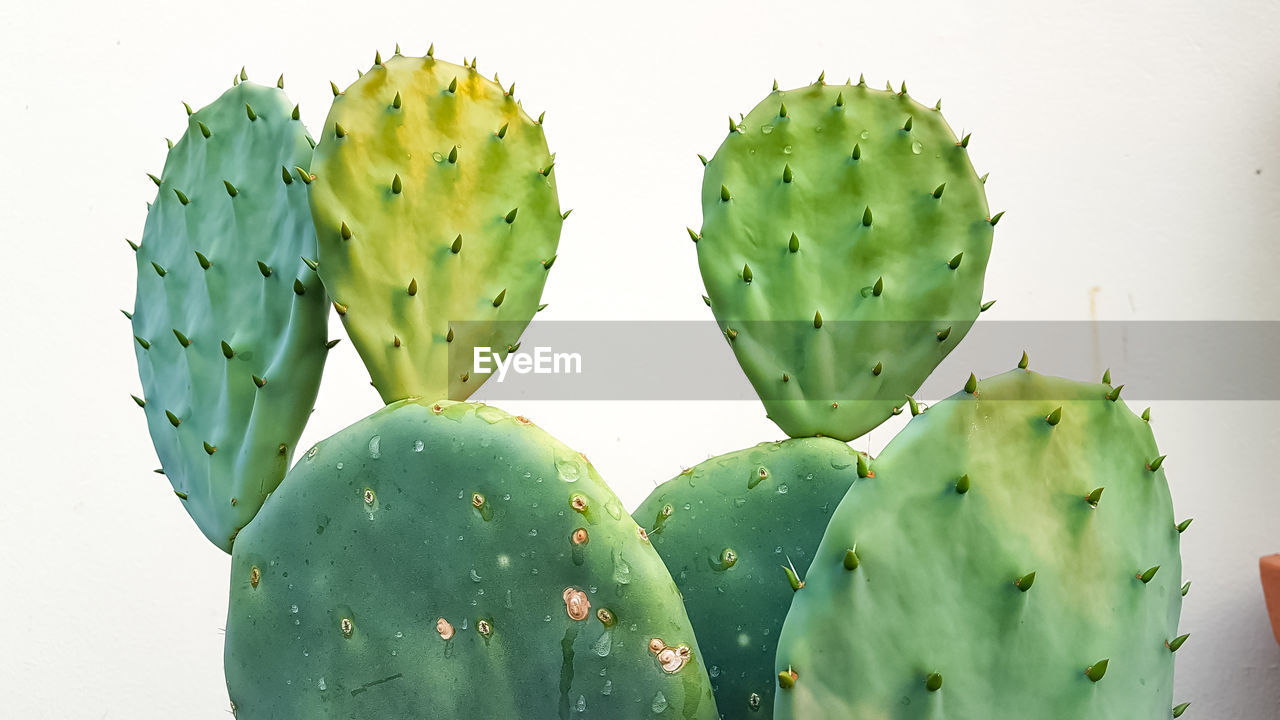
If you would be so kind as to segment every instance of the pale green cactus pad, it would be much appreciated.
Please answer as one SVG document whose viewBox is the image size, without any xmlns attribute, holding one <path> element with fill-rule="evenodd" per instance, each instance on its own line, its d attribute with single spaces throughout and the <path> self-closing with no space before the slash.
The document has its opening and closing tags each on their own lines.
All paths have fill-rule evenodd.
<svg viewBox="0 0 1280 720">
<path fill-rule="evenodd" d="M 1162 461 L 1147 421 L 1131 412 L 1109 384 L 1074 382 L 1017 370 L 980 382 L 971 379 L 964 390 L 917 415 L 871 465 L 875 477 L 857 480 L 835 512 L 785 621 L 775 665 L 780 685 L 775 706 L 775 718 L 865 718 L 949 720 L 1049 718 L 1105 720 L 1155 720 L 1171 717 L 1175 652 L 1186 639 L 1177 628 L 1184 590 L 1179 548 L 1184 523 L 1176 525 Z"/>
<path fill-rule="evenodd" d="M 661 717 L 712 720 L 718 717 L 702 655 L 674 584 L 648 539 L 585 458 L 523 419 L 481 404 L 396 402 L 317 445 L 302 458 L 234 545 L 225 659 L 228 690 L 241 720 L 288 718 L 595 718 L 618 720 Z"/>
<path fill-rule="evenodd" d="M 379 57 L 370 71 L 335 97 L 316 149 L 310 200 L 320 244 L 320 275 L 380 395 L 387 403 L 408 397 L 466 399 L 488 376 L 472 372 L 473 348 L 484 347 L 505 355 L 537 310 L 547 273 L 554 261 L 562 220 L 550 156 L 540 122 L 531 119 L 512 94 L 474 69 L 428 58 L 412 58 L 396 55 L 385 62 Z"/>
<path fill-rule="evenodd" d="M 804 576 L 833 511 L 857 476 L 869 472 L 866 456 L 831 438 L 802 438 L 768 443 L 709 459 L 657 487 L 633 515 L 649 529 L 649 537 L 679 587 L 703 651 L 722 719 L 771 717 L 775 687 L 774 662 L 777 639 L 796 588 L 796 579 Z"/>
<path fill-rule="evenodd" d="M 880 91 L 860 84 L 829 85 L 822 83 L 769 95 L 739 123 L 730 122 L 730 133 L 706 167 L 702 190 L 703 226 L 696 239 L 699 264 L 713 314 L 771 418 L 792 437 L 826 435 L 846 441 L 863 434 L 891 415 L 965 335 L 982 307 L 984 275 L 998 216 L 990 217 L 983 186 L 967 155 L 968 138 L 958 139 L 937 109 L 919 104 L 904 92 Z"/>
<path fill-rule="evenodd" d="M 309 213 L 304 175 L 313 150 L 296 108 L 281 90 L 241 81 L 208 106 L 190 114 L 185 135 L 169 150 L 155 202 L 150 207 L 141 244 L 136 250 L 138 281 L 132 332 L 144 397 L 134 399 L 145 408 L 149 430 L 163 469 L 183 505 L 210 541 L 229 553 L 234 538 L 284 476 L 315 400 L 327 351 L 327 302 L 319 278 L 303 261 L 316 255 L 316 238 Z"/>
</svg>

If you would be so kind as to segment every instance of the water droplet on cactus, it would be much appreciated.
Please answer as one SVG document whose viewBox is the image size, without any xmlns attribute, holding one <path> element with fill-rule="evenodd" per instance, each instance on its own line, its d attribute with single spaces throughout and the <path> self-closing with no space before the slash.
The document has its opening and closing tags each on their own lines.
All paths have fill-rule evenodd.
<svg viewBox="0 0 1280 720">
<path fill-rule="evenodd" d="M 569 459 L 565 460 L 556 460 L 555 465 L 560 478 L 565 482 L 572 483 L 577 481 L 582 474 L 581 461 L 574 459 Z"/>
<path fill-rule="evenodd" d="M 869 138 L 871 136 L 870 135 L 869 131 L 864 129 L 860 134 L 860 138 L 864 140 Z"/>
<path fill-rule="evenodd" d="M 721 672 L 720 668 L 716 665 L 712 665 L 709 669 L 709 676 L 714 679 L 719 677 Z"/>
<path fill-rule="evenodd" d="M 306 454 L 306 458 L 309 460 L 315 457 L 315 456 L 318 451 L 318 446 L 312 446 Z"/>
<path fill-rule="evenodd" d="M 788 155 L 792 154 L 792 146 L 788 144 L 783 147 L 783 152 Z"/>
<path fill-rule="evenodd" d="M 368 446 L 370 457 L 374 459 L 380 458 L 381 454 L 380 451 L 380 442 L 381 440 L 380 435 L 374 435 L 369 441 Z"/>
<path fill-rule="evenodd" d="M 778 494 L 786 494 L 790 488 L 785 484 L 780 484 L 777 489 Z"/>
<path fill-rule="evenodd" d="M 413 452 L 422 452 L 424 448 L 424 442 L 421 440 L 416 440 L 413 445 Z"/>
<path fill-rule="evenodd" d="M 291 613 L 296 614 L 300 611 L 298 605 L 294 604 L 292 604 L 290 609 Z"/>
<path fill-rule="evenodd" d="M 473 567 L 470 571 L 470 577 L 473 582 L 478 583 L 482 581 L 481 577 Z"/>
<path fill-rule="evenodd" d="M 439 152 L 433 152 L 432 157 L 437 163 L 444 162 L 444 155 Z"/>
<path fill-rule="evenodd" d="M 607 679 L 604 685 L 601 690 L 601 694 L 605 696 L 611 695 L 612 689 L 612 681 Z"/>
<path fill-rule="evenodd" d="M 326 681 L 324 677 L 320 677 L 317 684 L 319 690 L 323 691 L 327 689 Z"/>
<path fill-rule="evenodd" d="M 580 695 L 577 701 L 576 706 L 577 711 L 581 713 L 586 711 L 586 701 L 584 696 Z"/>
<path fill-rule="evenodd" d="M 923 148 L 923 144 L 918 141 L 913 141 L 911 147 L 913 154 L 921 154 Z"/>
<path fill-rule="evenodd" d="M 761 705 L 761 696 L 757 693 L 752 692 L 748 698 L 748 707 L 753 711 L 758 711 Z"/>
<path fill-rule="evenodd" d="M 774 129 L 774 125 L 765 125 L 761 127 L 761 132 L 766 135 L 771 134 Z"/>
<path fill-rule="evenodd" d="M 614 500 L 609 500 L 605 506 L 606 511 L 616 520 L 620 520 L 622 515 L 622 509 L 619 503 Z"/>
<path fill-rule="evenodd" d="M 335 467 L 337 470 L 341 470 L 345 467 L 343 462 L 340 462 L 336 463 Z"/>
<path fill-rule="evenodd" d="M 651 705 L 652 712 L 655 714 L 659 714 L 665 711 L 668 706 L 668 701 L 663 693 L 660 691 L 654 695 Z"/>
<path fill-rule="evenodd" d="M 628 562 L 624 559 L 619 551 L 615 550 L 612 552 L 614 565 L 613 579 L 617 584 L 625 585 L 630 583 L 630 578 L 631 568 Z"/>
<path fill-rule="evenodd" d="M 606 657 L 610 654 L 612 648 L 611 633 L 609 630 L 605 630 L 593 644 L 592 649 L 597 656 Z"/>
</svg>

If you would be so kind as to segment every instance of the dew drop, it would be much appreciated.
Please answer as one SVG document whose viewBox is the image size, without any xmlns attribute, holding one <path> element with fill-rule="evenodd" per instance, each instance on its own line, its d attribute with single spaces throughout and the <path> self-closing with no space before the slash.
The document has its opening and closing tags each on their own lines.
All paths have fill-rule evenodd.
<svg viewBox="0 0 1280 720">
<path fill-rule="evenodd" d="M 313 446 L 307 452 L 306 456 L 308 460 L 312 459 L 318 451 L 318 446 Z"/>
<path fill-rule="evenodd" d="M 586 701 L 584 696 L 580 695 L 577 701 L 576 706 L 577 712 L 581 713 L 586 711 Z"/>
<path fill-rule="evenodd" d="M 477 583 L 481 582 L 482 578 L 473 567 L 470 571 L 470 577 L 473 582 Z"/>
<path fill-rule="evenodd" d="M 869 138 L 871 136 L 870 135 L 869 131 L 864 129 L 860 134 L 860 138 L 864 140 Z"/>
<path fill-rule="evenodd" d="M 921 154 L 923 148 L 923 144 L 919 141 L 913 141 L 911 147 L 913 154 Z"/>
<path fill-rule="evenodd" d="M 714 679 L 719 677 L 721 672 L 720 668 L 716 665 L 712 665 L 709 669 L 709 674 L 710 678 Z"/>
<path fill-rule="evenodd" d="M 605 696 L 611 695 L 612 689 L 612 681 L 607 679 L 604 685 L 601 690 L 601 694 Z"/>
<path fill-rule="evenodd" d="M 792 146 L 788 144 L 783 147 L 783 152 L 788 155 L 792 154 Z"/>
<path fill-rule="evenodd" d="M 422 452 L 424 448 L 424 442 L 421 440 L 416 440 L 413 445 L 413 452 Z"/>
<path fill-rule="evenodd" d="M 654 695 L 651 705 L 651 709 L 654 714 L 659 714 L 664 712 L 668 706 L 668 701 L 663 693 L 660 691 Z"/>
<path fill-rule="evenodd" d="M 630 576 L 631 568 L 628 562 L 624 559 L 619 551 L 613 550 L 613 556 L 614 566 L 613 579 L 616 583 L 625 585 L 630 583 Z"/>
<path fill-rule="evenodd" d="M 444 155 L 439 152 L 432 152 L 432 157 L 437 163 L 444 162 Z"/>
<path fill-rule="evenodd" d="M 786 494 L 790 488 L 785 484 L 780 484 L 777 489 L 778 494 Z"/>
<path fill-rule="evenodd" d="M 369 441 L 368 446 L 370 457 L 376 459 L 381 457 L 380 449 L 380 442 L 381 440 L 380 435 L 374 435 Z"/>
<path fill-rule="evenodd" d="M 323 691 L 327 689 L 325 678 L 321 677 L 318 681 L 317 685 L 319 690 Z"/>
<path fill-rule="evenodd" d="M 557 471 L 561 479 L 565 482 L 571 483 L 577 481 L 582 473 L 581 462 L 574 460 L 557 460 L 555 463 Z"/>
<path fill-rule="evenodd" d="M 765 125 L 761 127 L 761 132 L 766 135 L 768 135 L 772 133 L 775 127 L 771 125 Z"/>
<path fill-rule="evenodd" d="M 592 649 L 599 657 L 606 657 L 610 654 L 612 647 L 611 631 L 605 630 L 593 644 Z"/>
<path fill-rule="evenodd" d="M 343 462 L 340 462 L 336 463 L 335 467 L 337 470 L 341 470 L 345 467 Z"/>
<path fill-rule="evenodd" d="M 300 611 L 298 605 L 294 604 L 290 607 L 291 613 L 296 614 Z"/>
</svg>

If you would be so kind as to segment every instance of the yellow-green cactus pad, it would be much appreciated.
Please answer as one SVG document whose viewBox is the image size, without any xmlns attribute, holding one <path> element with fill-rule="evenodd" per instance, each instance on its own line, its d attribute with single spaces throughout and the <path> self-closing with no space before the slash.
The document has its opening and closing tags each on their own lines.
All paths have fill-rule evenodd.
<svg viewBox="0 0 1280 720">
<path fill-rule="evenodd" d="M 966 138 L 958 139 L 936 108 L 923 106 L 903 92 L 881 91 L 860 84 L 830 85 L 820 82 L 793 91 L 774 91 L 739 123 L 730 122 L 730 133 L 706 167 L 702 190 L 703 232 L 693 234 L 712 312 L 772 419 L 792 437 L 825 435 L 848 440 L 867 432 L 892 414 L 964 336 L 978 314 L 996 217 L 990 217 L 982 182 L 969 161 Z"/>
<path fill-rule="evenodd" d="M 1131 412 L 1109 384 L 1075 382 L 1017 370 L 977 383 L 918 414 L 871 465 L 875 477 L 857 480 L 834 513 L 784 624 L 774 670 L 789 675 L 775 702 L 775 718 L 891 718 L 895 720 L 1021 720 L 1026 719 L 1157 720 L 1171 716 L 1175 652 L 1185 639 L 1177 626 L 1183 597 L 1179 537 L 1161 458 L 1147 421 Z"/>
<path fill-rule="evenodd" d="M 536 312 L 546 276 L 553 263 L 562 222 L 552 165 L 540 122 L 531 119 L 512 94 L 474 69 L 435 59 L 395 56 L 376 65 L 335 98 L 316 149 L 310 200 L 320 246 L 319 273 L 380 395 L 387 403 L 409 397 L 466 399 L 488 376 L 472 373 L 473 348 L 484 347 L 504 355 Z"/>
</svg>

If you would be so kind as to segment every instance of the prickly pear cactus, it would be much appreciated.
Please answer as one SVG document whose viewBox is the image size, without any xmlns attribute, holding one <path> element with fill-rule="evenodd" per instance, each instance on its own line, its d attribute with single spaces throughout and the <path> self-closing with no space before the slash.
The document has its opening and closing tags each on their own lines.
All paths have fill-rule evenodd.
<svg viewBox="0 0 1280 720">
<path fill-rule="evenodd" d="M 1186 640 L 1177 630 L 1183 591 L 1178 537 L 1187 524 L 1176 525 L 1160 456 L 1147 422 L 1130 411 L 1110 385 L 1069 381 L 1017 370 L 980 382 L 972 379 L 964 391 L 917 415 L 872 464 L 876 477 L 857 481 L 836 510 L 787 617 L 778 646 L 776 718 L 1010 719 L 1031 717 L 1157 720 L 1171 716 L 1174 652 Z"/>
<path fill-rule="evenodd" d="M 693 233 L 710 306 L 742 367 L 776 423 L 792 437 L 826 435 L 848 441 L 875 427 L 899 407 L 967 332 L 981 308 L 984 275 L 998 216 L 990 217 L 982 184 L 967 155 L 968 138 L 957 139 L 937 108 L 925 107 L 902 92 L 874 90 L 862 83 L 829 86 L 820 81 L 805 88 L 771 94 L 739 123 L 730 122 L 730 133 L 706 167 L 702 191 L 702 234 Z"/>
<path fill-rule="evenodd" d="M 505 355 L 536 311 L 546 276 L 553 263 L 562 222 L 552 166 L 540 121 L 531 119 L 509 90 L 481 76 L 475 68 L 436 60 L 429 56 L 377 58 L 372 69 L 334 98 L 312 164 L 311 203 L 320 244 L 320 275 L 383 400 L 388 402 L 409 397 L 465 399 L 488 377 L 471 373 L 473 348 L 486 347 Z"/>
<path fill-rule="evenodd" d="M 285 474 L 316 397 L 326 354 L 328 304 L 320 281 L 302 259 L 315 257 L 316 245 L 302 174 L 310 163 L 311 143 L 294 106 L 281 90 L 241 81 L 208 106 L 190 114 L 185 135 L 171 148 L 147 217 L 142 243 L 136 249 L 138 280 L 136 302 L 131 321 L 144 397 L 134 400 L 145 409 L 149 430 L 163 469 L 186 509 L 210 541 L 229 553 L 234 538 Z"/>
<path fill-rule="evenodd" d="M 777 639 L 799 580 L 804 576 L 832 512 L 856 478 L 869 472 L 866 456 L 831 438 L 805 438 L 767 443 L 707 460 L 657 487 L 633 515 L 648 528 L 651 541 L 679 586 L 709 669 L 722 718 L 770 718 L 775 688 L 774 660 Z"/>
<path fill-rule="evenodd" d="M 673 582 L 645 535 L 586 460 L 522 418 L 482 405 L 408 400 L 392 404 L 316 446 L 306 454 L 235 544 L 225 658 L 228 688 L 241 720 L 256 718 L 652 718 L 717 718 L 706 667 Z"/>
</svg>

